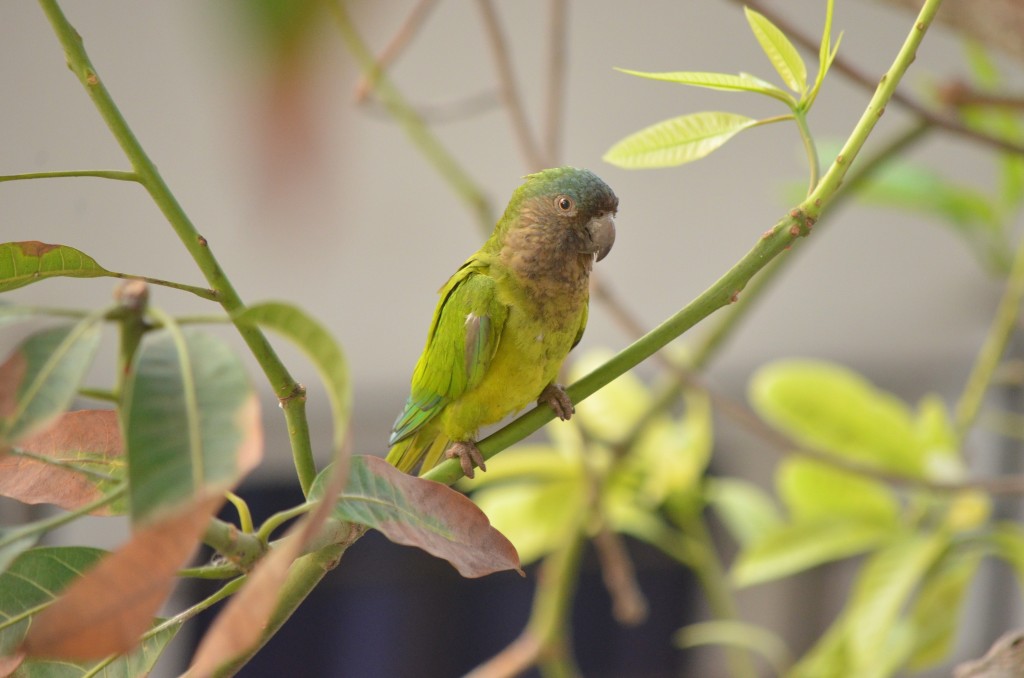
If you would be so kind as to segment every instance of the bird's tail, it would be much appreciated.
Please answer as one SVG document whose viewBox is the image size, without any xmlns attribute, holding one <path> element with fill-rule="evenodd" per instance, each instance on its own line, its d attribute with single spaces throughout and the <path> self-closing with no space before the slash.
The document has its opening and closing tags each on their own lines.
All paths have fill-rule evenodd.
<svg viewBox="0 0 1024 678">
<path fill-rule="evenodd" d="M 385 460 L 403 472 L 410 473 L 420 464 L 419 474 L 422 475 L 434 467 L 441 461 L 444 452 L 450 441 L 445 436 L 428 425 L 417 431 L 412 435 L 395 443 L 390 450 Z"/>
</svg>

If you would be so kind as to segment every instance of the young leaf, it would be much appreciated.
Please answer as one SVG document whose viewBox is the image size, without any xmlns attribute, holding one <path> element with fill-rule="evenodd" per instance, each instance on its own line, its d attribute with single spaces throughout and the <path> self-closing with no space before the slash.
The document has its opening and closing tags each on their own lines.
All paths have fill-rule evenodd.
<svg viewBox="0 0 1024 678">
<path fill-rule="evenodd" d="M 0 449 L 3 442 L 11 443 L 46 427 L 70 405 L 81 381 L 90 365 L 99 343 L 100 333 L 97 323 L 98 316 L 92 315 L 75 325 L 56 327 L 31 335 L 0 366 Z"/>
<path fill-rule="evenodd" d="M 47 244 L 37 241 L 0 243 L 0 292 L 9 291 L 48 278 L 59 276 L 85 278 L 109 276 L 111 272 L 100 266 L 93 258 L 74 248 L 62 245 Z"/>
<path fill-rule="evenodd" d="M 712 477 L 705 480 L 705 495 L 708 503 L 741 547 L 748 547 L 762 535 L 781 528 L 783 521 L 778 508 L 771 496 L 758 486 L 743 480 L 723 477 Z"/>
<path fill-rule="evenodd" d="M 806 93 L 807 85 L 806 80 L 807 74 L 805 65 L 797 50 L 785 35 L 772 23 L 765 17 L 757 12 L 745 7 L 744 11 L 751 29 L 761 46 L 763 50 L 786 85 L 795 92 L 802 96 Z"/>
<path fill-rule="evenodd" d="M 779 465 L 776 476 L 777 492 L 789 510 L 793 522 L 815 522 L 827 520 L 848 520 L 895 527 L 899 521 L 900 505 L 893 493 L 887 486 L 877 481 L 815 461 L 797 457 L 789 457 Z"/>
<path fill-rule="evenodd" d="M 777 675 L 783 676 L 792 661 L 792 656 L 784 640 L 774 633 L 760 626 L 734 620 L 717 620 L 692 624 L 677 631 L 674 637 L 674 642 L 678 647 L 687 648 L 709 645 L 723 645 L 746 649 L 756 652 L 766 659 Z"/>
<path fill-rule="evenodd" d="M 977 571 L 982 555 L 978 550 L 958 553 L 943 559 L 939 567 L 929 574 L 922 585 L 910 611 L 910 618 L 914 631 L 914 652 L 911 656 L 908 668 L 915 672 L 937 664 L 946 658 L 955 642 L 959 615 L 968 589 Z"/>
<path fill-rule="evenodd" d="M 898 616 L 912 593 L 921 583 L 929 569 L 933 567 L 949 546 L 949 538 L 942 534 L 917 534 L 908 538 L 897 540 L 870 557 L 861 570 L 848 603 L 848 610 L 843 613 L 848 619 L 849 646 L 856 663 L 870 664 L 878 656 L 878 648 L 884 646 L 886 636 L 894 627 Z M 855 675 L 865 675 L 857 671 Z"/>
<path fill-rule="evenodd" d="M 51 605 L 35 616 L 20 648 L 29 657 L 57 658 L 84 661 L 99 659 L 114 654 L 124 654 L 135 648 L 169 594 L 179 570 L 195 550 L 209 520 L 223 501 L 219 496 L 195 502 L 176 514 L 166 514 L 135 531 L 129 541 L 72 582 Z"/>
<path fill-rule="evenodd" d="M 495 484 L 474 492 L 473 500 L 489 519 L 492 525 L 514 545 L 522 564 L 527 565 L 566 543 L 576 533 L 588 499 L 585 478 L 579 474 L 574 478 Z"/>
<path fill-rule="evenodd" d="M 243 322 L 251 322 L 283 334 L 303 350 L 311 360 L 325 383 L 331 403 L 334 425 L 334 440 L 336 449 L 342 448 L 347 432 L 351 406 L 351 387 L 346 359 L 340 347 L 327 330 L 313 318 L 295 306 L 277 302 L 269 302 L 249 307 L 236 318 Z"/>
<path fill-rule="evenodd" d="M 116 413 L 112 410 L 83 410 L 63 414 L 48 429 L 22 440 L 14 446 L 14 452 L 0 459 L 0 494 L 28 504 L 50 503 L 71 511 L 98 499 L 119 485 L 124 475 L 123 445 Z M 105 505 L 93 511 L 93 515 L 108 515 L 124 512 L 124 501 Z"/>
<path fill-rule="evenodd" d="M 626 169 L 653 168 L 681 165 L 703 158 L 721 146 L 739 132 L 758 124 L 757 120 L 741 115 L 724 112 L 702 112 L 682 116 L 654 124 L 619 141 L 608 150 L 602 158 L 607 162 Z"/>
<path fill-rule="evenodd" d="M 124 420 L 133 523 L 144 523 L 164 512 L 190 503 L 194 498 L 218 494 L 231 487 L 259 462 L 262 451 L 262 432 L 257 401 L 244 367 L 226 344 L 210 335 L 175 328 L 149 334 L 142 342 L 125 390 Z"/>
<path fill-rule="evenodd" d="M 813 523 L 800 523 L 783 527 L 763 535 L 754 541 L 740 553 L 733 567 L 731 575 L 736 586 L 748 586 L 785 577 L 824 563 L 848 557 L 869 550 L 896 538 L 897 533 L 891 528 L 868 523 L 830 521 Z"/>
<path fill-rule="evenodd" d="M 877 389 L 861 376 L 839 365 L 813 360 L 785 360 L 766 365 L 755 374 L 750 383 L 750 400 L 762 417 L 791 436 L 799 443 L 844 457 L 915 477 L 924 475 L 927 453 L 920 445 L 911 411 L 903 402 L 891 394 Z"/>
<path fill-rule="evenodd" d="M 842 32 L 838 37 L 834 46 L 831 42 L 831 32 L 834 1 L 828 0 L 826 4 L 826 14 L 825 23 L 819 49 L 819 59 L 818 72 L 811 90 L 805 98 L 804 105 L 805 109 L 810 107 L 816 98 L 825 76 L 836 56 L 842 37 Z"/>
<path fill-rule="evenodd" d="M 736 75 L 730 74 L 710 72 L 644 72 L 618 68 L 620 72 L 644 78 L 723 91 L 743 91 L 764 94 L 780 100 L 792 106 L 796 103 L 791 95 L 771 84 L 750 74 L 742 73 Z"/>
<path fill-rule="evenodd" d="M 352 457 L 347 485 L 335 509 L 335 517 L 374 528 L 396 543 L 417 547 L 448 561 L 465 577 L 477 577 L 508 569 L 520 571 L 520 563 L 514 547 L 503 535 L 491 526 L 485 514 L 465 496 L 442 484 L 402 473 L 380 458 L 356 455 Z M 311 498 L 321 496 L 325 470 L 318 475 Z"/>
</svg>

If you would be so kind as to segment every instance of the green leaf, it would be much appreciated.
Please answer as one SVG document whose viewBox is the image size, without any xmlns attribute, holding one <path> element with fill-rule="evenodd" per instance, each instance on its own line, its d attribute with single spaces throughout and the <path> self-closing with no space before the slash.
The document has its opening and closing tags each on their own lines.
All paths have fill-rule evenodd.
<svg viewBox="0 0 1024 678">
<path fill-rule="evenodd" d="M 860 572 L 848 603 L 849 610 L 845 612 L 851 652 L 857 665 L 870 665 L 878 656 L 878 648 L 884 646 L 887 635 L 895 625 L 899 615 L 913 591 L 919 587 L 929 569 L 933 567 L 949 546 L 949 537 L 943 534 L 918 534 L 905 539 L 896 540 L 869 558 Z M 854 675 L 867 675 L 858 672 Z"/>
<path fill-rule="evenodd" d="M 706 499 L 732 535 L 743 548 L 749 546 L 764 534 L 780 529 L 783 525 L 783 519 L 773 498 L 765 491 L 752 483 L 738 479 L 721 477 L 710 477 L 705 484 Z"/>
<path fill-rule="evenodd" d="M 701 112 L 678 117 L 652 125 L 621 140 L 610 148 L 603 157 L 606 162 L 627 169 L 668 167 L 688 163 L 704 157 L 718 148 L 740 131 L 759 124 L 757 120 L 736 114 L 724 112 Z"/>
<path fill-rule="evenodd" d="M 8 528 L 0 528 L 0 573 L 4 572 L 13 561 L 21 554 L 34 546 L 38 539 L 38 534 L 33 531 L 23 529 L 28 526 L 23 525 L 18 527 Z"/>
<path fill-rule="evenodd" d="M 100 335 L 97 315 L 92 315 L 75 325 L 56 327 L 30 335 L 0 366 L 0 444 L 14 442 L 46 427 L 71 404 L 79 384 L 86 374 L 98 346 Z"/>
<path fill-rule="evenodd" d="M 709 645 L 722 645 L 735 647 L 756 652 L 766 659 L 777 675 L 783 675 L 792 661 L 791 654 L 784 641 L 777 635 L 762 627 L 740 621 L 724 620 L 717 620 L 689 625 L 679 630 L 674 637 L 674 642 L 678 647 L 687 648 Z"/>
<path fill-rule="evenodd" d="M 1005 562 L 1013 569 L 1019 586 L 1024 589 L 1024 525 L 1015 522 L 1005 521 L 1000 521 L 993 526 L 993 532 L 987 537 L 994 550 L 996 556 Z"/>
<path fill-rule="evenodd" d="M 515 548 L 503 535 L 491 526 L 485 514 L 465 496 L 440 483 L 402 473 L 380 458 L 359 455 L 351 457 L 347 484 L 335 509 L 335 517 L 377 529 L 393 542 L 420 548 L 438 557 L 446 559 L 465 577 L 477 577 L 508 569 L 519 570 L 520 564 Z M 316 477 L 310 496 L 312 500 L 321 496 L 327 468 Z"/>
<path fill-rule="evenodd" d="M 509 484 L 485 488 L 474 494 L 473 500 L 488 517 L 495 528 L 509 539 L 515 547 L 524 566 L 531 563 L 572 539 L 578 529 L 581 516 L 586 508 L 587 489 L 581 479 L 571 480 Z"/>
<path fill-rule="evenodd" d="M 653 508 L 659 506 L 670 498 L 685 493 L 696 491 L 704 475 L 711 456 L 713 437 L 710 401 L 707 395 L 691 390 L 685 393 L 685 414 L 681 421 L 672 421 L 666 417 L 654 419 L 639 435 L 630 453 L 627 464 L 640 480 L 637 499 L 639 503 Z"/>
<path fill-rule="evenodd" d="M 51 277 L 70 277 L 87 278 L 108 276 L 113 274 L 99 265 L 93 258 L 74 248 L 62 245 L 47 244 L 37 241 L 0 243 L 0 293 L 11 290 Z"/>
<path fill-rule="evenodd" d="M 806 67 L 802 59 L 796 49 L 786 36 L 771 22 L 765 17 L 757 12 L 745 7 L 744 11 L 751 29 L 767 56 L 785 84 L 791 89 L 802 96 L 806 92 L 807 86 L 806 80 L 807 76 Z"/>
<path fill-rule="evenodd" d="M 599 441 L 617 444 L 625 442 L 626 438 L 650 410 L 652 397 L 648 388 L 631 370 L 613 380 L 604 387 L 576 406 L 575 419 L 588 433 Z M 614 354 L 612 350 L 602 349 L 587 350 L 573 362 L 569 371 L 569 383 L 575 382 L 607 362 Z"/>
<path fill-rule="evenodd" d="M 956 639 L 959 615 L 968 589 L 978 569 L 982 555 L 978 550 L 959 552 L 943 559 L 939 567 L 930 572 L 920 589 L 909 614 L 914 632 L 914 651 L 910 658 L 908 668 L 917 671 L 936 665 L 947 657 Z"/>
<path fill-rule="evenodd" d="M 736 586 L 748 586 L 785 577 L 824 563 L 845 558 L 877 547 L 895 538 L 897 533 L 891 528 L 868 523 L 830 521 L 814 523 L 801 523 L 785 526 L 763 535 L 741 551 L 733 567 L 731 575 Z"/>
<path fill-rule="evenodd" d="M 260 461 L 262 442 L 258 403 L 242 363 L 220 339 L 191 330 L 179 331 L 176 327 L 149 334 L 143 339 L 125 389 L 123 416 L 133 523 L 148 522 L 197 498 L 228 489 Z"/>
<path fill-rule="evenodd" d="M 885 485 L 877 481 L 815 461 L 798 457 L 789 457 L 780 464 L 777 471 L 776 480 L 779 495 L 788 508 L 793 521 L 810 523 L 831 520 L 846 520 L 895 527 L 899 521 L 900 506 L 893 492 Z"/>
<path fill-rule="evenodd" d="M 763 418 L 789 435 L 799 444 L 912 477 L 924 477 L 926 455 L 920 444 L 909 408 L 895 396 L 877 389 L 861 376 L 839 365 L 816 360 L 785 360 L 766 365 L 755 374 L 750 383 L 750 398 L 754 407 Z"/>
<path fill-rule="evenodd" d="M 723 91 L 743 91 L 764 94 L 780 100 L 790 105 L 795 104 L 792 96 L 770 83 L 747 73 L 741 73 L 737 75 L 711 72 L 645 72 L 616 68 L 620 72 L 648 79 L 663 81 Z"/>
<path fill-rule="evenodd" d="M 21 643 L 31 623 L 31 616 L 53 601 L 61 591 L 84 571 L 97 563 L 105 552 L 99 549 L 80 547 L 42 547 L 26 551 L 17 557 L 7 570 L 0 575 L 0 590 L 3 594 L 0 598 L 0 656 L 10 655 Z"/>
<path fill-rule="evenodd" d="M 343 351 L 328 331 L 316 320 L 297 307 L 279 302 L 267 302 L 250 307 L 237 316 L 237 320 L 256 324 L 280 333 L 289 339 L 304 351 L 318 371 L 326 386 L 331 405 L 334 422 L 334 448 L 341 448 L 347 434 L 352 401 L 351 386 L 347 363 Z"/>
<path fill-rule="evenodd" d="M 21 665 L 11 678 L 132 678 L 149 675 L 155 664 L 170 642 L 181 628 L 182 623 L 175 623 L 167 626 L 144 637 L 139 647 L 129 654 L 95 662 L 74 663 L 64 660 L 30 660 Z M 155 623 L 160 624 L 164 621 L 158 618 Z"/>
</svg>

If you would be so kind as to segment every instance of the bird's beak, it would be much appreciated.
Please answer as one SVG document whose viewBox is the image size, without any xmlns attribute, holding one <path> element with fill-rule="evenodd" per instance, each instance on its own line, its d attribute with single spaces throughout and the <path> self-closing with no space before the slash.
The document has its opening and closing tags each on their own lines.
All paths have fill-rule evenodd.
<svg viewBox="0 0 1024 678">
<path fill-rule="evenodd" d="M 605 213 L 591 219 L 584 228 L 589 236 L 591 248 L 586 251 L 595 255 L 595 261 L 600 261 L 611 251 L 615 238 L 615 225 L 612 213 Z"/>
</svg>

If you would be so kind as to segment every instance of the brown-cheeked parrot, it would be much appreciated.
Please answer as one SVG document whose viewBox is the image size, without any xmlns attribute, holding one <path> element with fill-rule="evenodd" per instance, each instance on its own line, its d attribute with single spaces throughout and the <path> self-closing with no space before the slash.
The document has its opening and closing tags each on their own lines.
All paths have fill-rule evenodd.
<svg viewBox="0 0 1024 678">
<path fill-rule="evenodd" d="M 455 273 L 442 288 L 424 349 L 413 372 L 410 395 L 392 430 L 387 460 L 401 470 L 410 473 L 419 463 L 422 474 L 447 457 L 458 457 L 466 476 L 474 477 L 474 465 L 487 470 L 475 441 L 479 427 L 496 422 L 535 401 L 548 404 L 561 419 L 568 420 L 575 410 L 572 401 L 555 380 L 567 353 L 579 342 L 587 323 L 590 273 L 593 263 L 607 255 L 614 241 L 618 198 L 592 171 L 562 166 L 529 175 L 515 191 L 489 239 Z"/>
</svg>

